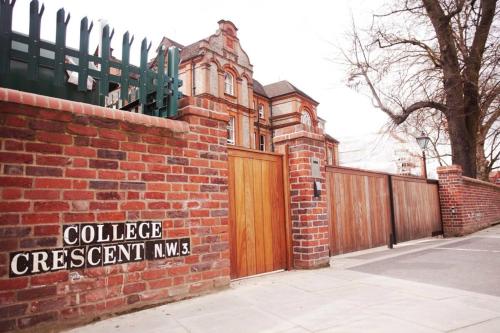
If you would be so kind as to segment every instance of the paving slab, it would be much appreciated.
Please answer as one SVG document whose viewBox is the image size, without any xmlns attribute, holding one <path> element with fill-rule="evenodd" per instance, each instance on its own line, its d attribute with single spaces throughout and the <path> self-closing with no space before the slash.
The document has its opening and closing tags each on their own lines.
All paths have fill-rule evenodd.
<svg viewBox="0 0 500 333">
<path fill-rule="evenodd" d="M 500 318 L 495 318 L 490 320 L 489 320 L 476 324 L 456 330 L 455 330 L 451 332 L 462 333 L 478 333 L 476 332 L 485 333 L 498 333 L 500 330 Z"/>
<path fill-rule="evenodd" d="M 441 286 L 482 293 L 491 295 L 500 296 L 500 251 L 492 250 L 500 247 L 500 238 L 491 238 L 477 237 L 468 240 L 428 249 L 418 251 L 349 268 L 351 270 L 380 275 Z"/>
<path fill-rule="evenodd" d="M 321 333 L 354 333 L 377 332 L 383 333 L 388 332 L 422 333 L 438 333 L 439 331 L 409 322 L 385 315 L 380 315 L 376 316 L 372 316 L 364 318 L 360 320 L 353 321 L 347 324 L 329 328 L 319 331 Z"/>
<path fill-rule="evenodd" d="M 446 332 L 451 330 L 460 328 L 478 323 L 498 317 L 500 313 L 462 304 L 452 299 L 437 301 L 439 300 L 411 300 L 407 299 L 401 301 L 371 306 L 369 310 L 382 314 L 391 316 L 423 326 Z"/>
<path fill-rule="evenodd" d="M 251 332 L 301 333 L 310 332 L 416 332 L 420 333 L 451 332 L 500 332 L 500 255 L 496 252 L 500 245 L 500 225 L 465 238 L 429 240 L 415 244 L 409 244 L 405 250 L 397 252 L 381 248 L 356 254 L 350 254 L 332 258 L 332 267 L 309 271 L 291 271 L 272 274 L 232 282 L 230 288 L 217 293 L 165 305 L 101 321 L 68 331 L 74 333 L 109 333 L 142 332 L 149 333 L 222 332 L 240 333 Z"/>
</svg>

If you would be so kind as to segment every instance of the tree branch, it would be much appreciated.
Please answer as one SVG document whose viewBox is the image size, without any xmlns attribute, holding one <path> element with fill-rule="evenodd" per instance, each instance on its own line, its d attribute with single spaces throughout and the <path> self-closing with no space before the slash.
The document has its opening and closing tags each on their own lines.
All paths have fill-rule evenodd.
<svg viewBox="0 0 500 333">
<path fill-rule="evenodd" d="M 389 48 L 397 45 L 404 44 L 408 44 L 413 45 L 419 47 L 425 51 L 436 68 L 440 68 L 441 67 L 441 63 L 439 58 L 430 47 L 426 44 L 420 41 L 413 39 L 399 39 L 395 42 L 391 42 L 386 39 L 384 40 L 390 44 L 386 45 L 382 45 L 380 39 L 375 40 L 378 44 L 379 48 Z"/>
<path fill-rule="evenodd" d="M 372 94 L 375 101 L 375 105 L 385 113 L 392 119 L 394 123 L 398 125 L 404 122 L 408 117 L 412 113 L 418 110 L 423 109 L 429 108 L 439 110 L 446 113 L 447 109 L 444 104 L 433 101 L 422 101 L 416 102 L 407 107 L 401 105 L 402 113 L 394 113 L 391 109 L 384 105 L 376 89 L 370 79 L 366 70 L 362 68 L 360 68 L 363 76 Z"/>
<path fill-rule="evenodd" d="M 480 66 L 485 47 L 486 42 L 488 38 L 489 33 L 495 14 L 496 4 L 496 0 L 481 0 L 481 11 L 480 20 L 475 33 L 467 63 L 468 63 L 468 67 L 473 67 L 473 70 L 479 71 Z"/>
</svg>

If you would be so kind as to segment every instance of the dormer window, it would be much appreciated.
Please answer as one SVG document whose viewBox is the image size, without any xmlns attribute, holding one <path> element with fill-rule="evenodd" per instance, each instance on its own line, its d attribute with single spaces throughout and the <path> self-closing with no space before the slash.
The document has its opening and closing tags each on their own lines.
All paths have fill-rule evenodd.
<svg viewBox="0 0 500 333">
<path fill-rule="evenodd" d="M 225 72 L 224 77 L 225 94 L 234 95 L 234 80 L 233 75 L 228 72 Z"/>
<path fill-rule="evenodd" d="M 309 127 L 313 126 L 312 125 L 312 122 L 310 114 L 306 111 L 302 111 L 301 118 L 301 123 Z"/>
<path fill-rule="evenodd" d="M 260 119 L 264 119 L 264 106 L 261 104 L 259 104 L 258 107 L 258 114 Z"/>
</svg>

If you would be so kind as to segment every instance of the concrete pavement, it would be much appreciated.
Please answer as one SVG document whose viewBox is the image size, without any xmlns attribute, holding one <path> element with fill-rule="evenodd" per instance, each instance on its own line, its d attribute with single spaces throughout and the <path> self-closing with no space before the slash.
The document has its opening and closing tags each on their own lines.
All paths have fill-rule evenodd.
<svg viewBox="0 0 500 333">
<path fill-rule="evenodd" d="M 430 239 L 398 245 L 394 250 L 381 248 L 349 254 L 332 258 L 332 267 L 318 270 L 282 272 L 233 282 L 229 289 L 213 294 L 145 310 L 105 320 L 69 331 L 73 333 L 98 333 L 139 332 L 148 333 L 171 332 L 277 332 L 290 333 L 313 332 L 500 332 L 500 225 L 464 238 L 448 239 Z"/>
</svg>

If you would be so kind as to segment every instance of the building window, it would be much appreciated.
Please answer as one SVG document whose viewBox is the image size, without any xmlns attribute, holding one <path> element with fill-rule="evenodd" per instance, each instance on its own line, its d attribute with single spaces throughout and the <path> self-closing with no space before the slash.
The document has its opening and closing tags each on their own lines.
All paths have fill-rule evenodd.
<svg viewBox="0 0 500 333">
<path fill-rule="evenodd" d="M 235 144 L 235 117 L 231 116 L 229 119 L 229 121 L 227 127 L 227 143 L 233 145 Z"/>
<path fill-rule="evenodd" d="M 258 114 L 260 119 L 264 119 L 264 106 L 261 104 L 259 104 L 258 107 Z"/>
<path fill-rule="evenodd" d="M 225 93 L 230 95 L 234 95 L 234 80 L 233 75 L 227 72 L 225 72 L 224 77 L 225 89 Z"/>
<path fill-rule="evenodd" d="M 334 164 L 333 161 L 333 149 L 332 147 L 328 147 L 327 150 L 327 163 L 328 165 L 332 165 Z"/>
<path fill-rule="evenodd" d="M 260 151 L 264 151 L 266 150 L 265 147 L 265 137 L 264 135 L 260 135 L 259 138 L 259 149 Z"/>
<path fill-rule="evenodd" d="M 303 111 L 301 115 L 301 123 L 309 127 L 313 126 L 312 125 L 312 122 L 310 114 L 306 111 Z"/>
</svg>

